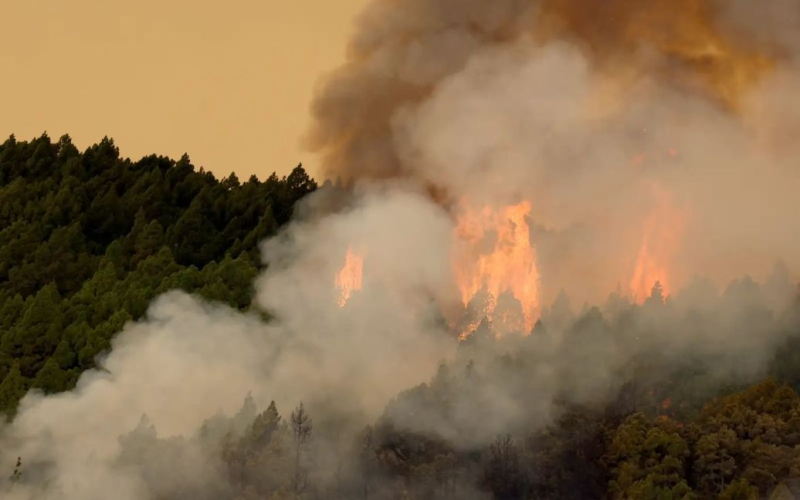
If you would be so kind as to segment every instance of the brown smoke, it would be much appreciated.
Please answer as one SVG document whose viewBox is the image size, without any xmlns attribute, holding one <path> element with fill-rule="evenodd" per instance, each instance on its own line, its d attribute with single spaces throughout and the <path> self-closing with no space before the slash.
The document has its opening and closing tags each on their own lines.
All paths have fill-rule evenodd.
<svg viewBox="0 0 800 500">
<path fill-rule="evenodd" d="M 738 111 L 744 94 L 790 50 L 786 37 L 764 35 L 741 20 L 753 17 L 752 7 L 743 6 L 747 2 L 720 2 L 716 0 L 525 0 L 411 0 L 407 1 L 375 0 L 362 16 L 350 47 L 348 63 L 322 81 L 312 107 L 315 123 L 309 136 L 309 148 L 323 155 L 323 172 L 330 177 L 359 178 L 381 178 L 408 175 L 410 169 L 399 160 L 392 135 L 392 122 L 399 110 L 425 100 L 446 77 L 461 70 L 474 54 L 487 48 L 513 43 L 527 36 L 531 44 L 544 45 L 560 40 L 578 48 L 596 72 L 613 81 L 619 95 L 623 95 L 626 87 L 644 78 L 709 99 L 729 111 Z M 786 11 L 772 6 L 770 22 Z"/>
<path fill-rule="evenodd" d="M 540 37 L 547 39 L 563 37 L 574 40 L 605 70 L 613 73 L 628 65 L 636 65 L 638 70 L 681 87 L 692 87 L 724 105 L 735 109 L 745 91 L 772 65 L 771 51 L 768 47 L 742 43 L 725 34 L 718 22 L 719 9 L 706 0 L 651 0 L 646 2 L 630 0 L 614 0 L 602 2 L 589 2 L 578 0 L 545 0 L 536 28 Z M 656 52 L 657 57 L 641 58 L 642 51 Z"/>
<path fill-rule="evenodd" d="M 498 210 L 527 201 L 532 206 L 528 219 L 541 273 L 543 304 L 553 300 L 562 287 L 580 287 L 595 301 L 620 283 L 643 281 L 642 290 L 649 290 L 656 275 L 669 274 L 671 292 L 698 273 L 710 275 L 720 285 L 744 272 L 763 273 L 776 258 L 798 255 L 800 240 L 792 235 L 795 198 L 790 194 L 800 183 L 793 163 L 799 151 L 794 138 L 800 131 L 800 108 L 794 105 L 794 89 L 800 80 L 800 2 L 780 0 L 757 4 L 749 0 L 373 0 L 357 23 L 346 64 L 322 80 L 312 106 L 314 121 L 308 145 L 321 156 L 324 175 L 352 180 L 410 179 L 434 193 L 433 200 L 454 213 L 465 199 L 472 210 L 488 206 Z M 687 214 L 680 231 L 651 222 L 678 220 L 674 212 Z M 659 209 L 654 192 L 669 192 L 675 206 Z M 636 276 L 645 268 L 659 271 Z"/>
</svg>

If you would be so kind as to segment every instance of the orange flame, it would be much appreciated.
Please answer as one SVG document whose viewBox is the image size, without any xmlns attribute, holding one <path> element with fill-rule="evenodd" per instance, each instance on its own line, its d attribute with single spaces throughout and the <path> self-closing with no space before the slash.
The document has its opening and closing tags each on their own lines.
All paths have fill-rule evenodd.
<svg viewBox="0 0 800 500">
<path fill-rule="evenodd" d="M 338 291 L 337 303 L 340 307 L 344 307 L 354 292 L 361 290 L 362 286 L 363 266 L 363 255 L 357 253 L 349 247 L 346 253 L 344 266 L 336 276 L 335 281 L 335 285 Z"/>
<path fill-rule="evenodd" d="M 458 247 L 461 251 L 454 261 L 456 281 L 465 307 L 482 291 L 486 294 L 483 314 L 491 321 L 505 323 L 506 327 L 523 329 L 526 334 L 530 332 L 537 318 L 536 314 L 539 303 L 539 271 L 537 266 L 535 249 L 530 240 L 530 231 L 526 218 L 531 210 L 531 204 L 526 201 L 496 211 L 488 206 L 477 212 L 466 208 L 462 203 L 462 212 L 456 228 L 456 236 L 461 243 Z M 510 291 L 521 308 L 523 322 L 518 325 L 510 325 L 512 314 L 503 310 L 494 318 L 500 295 Z"/>
<path fill-rule="evenodd" d="M 634 301 L 641 304 L 649 297 L 652 289 L 658 282 L 661 286 L 663 297 L 668 296 L 674 283 L 670 272 L 670 268 L 674 257 L 678 250 L 685 223 L 685 214 L 674 207 L 667 193 L 654 185 L 655 210 L 645 219 L 643 240 L 638 255 L 633 276 L 630 282 L 630 289 Z"/>
</svg>

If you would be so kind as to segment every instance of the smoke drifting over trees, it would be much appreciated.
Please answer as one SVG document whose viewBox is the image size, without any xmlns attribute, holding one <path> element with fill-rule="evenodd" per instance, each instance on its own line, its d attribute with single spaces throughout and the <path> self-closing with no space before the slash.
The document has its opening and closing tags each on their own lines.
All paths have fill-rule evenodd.
<svg viewBox="0 0 800 500">
<path fill-rule="evenodd" d="M 786 1 L 753 12 L 747 2 L 523 1 L 375 0 L 359 19 L 347 64 L 320 83 L 309 145 L 324 154 L 326 174 L 348 181 L 317 187 L 302 171 L 262 184 L 199 178 L 187 162 L 102 160 L 106 142 L 71 162 L 58 160 L 66 144 L 21 148 L 9 140 L 0 157 L 3 196 L 15 202 L 35 166 L 41 191 L 73 176 L 131 178 L 147 167 L 153 190 L 133 182 L 99 191 L 79 229 L 89 233 L 90 258 L 76 280 L 40 287 L 29 305 L 3 291 L 4 341 L 8 372 L 0 388 L 0 401 L 14 401 L 32 385 L 0 435 L 0 464 L 11 476 L 2 486 L 8 498 L 236 498 L 742 498 L 771 494 L 785 479 L 800 475 L 800 365 L 794 353 L 800 342 L 800 305 L 794 272 L 800 267 L 796 157 L 800 115 L 790 99 L 798 84 L 796 4 Z M 34 321 L 34 313 L 67 295 L 72 306 L 96 307 L 115 288 L 104 281 L 145 280 L 157 259 L 194 267 L 157 274 L 148 290 L 173 290 L 142 308 L 156 293 L 137 294 L 138 314 L 110 315 L 132 301 L 109 305 L 86 320 L 89 328 L 104 333 L 84 364 L 60 365 L 70 355 L 57 347 L 76 336 Z M 261 270 L 242 265 L 234 279 L 198 279 L 198 268 L 218 259 L 242 259 L 261 238 Z M 2 228 L 21 242 L 9 255 L 24 261 L 25 210 L 12 202 Z M 456 255 L 464 249 L 479 286 L 464 296 Z M 354 257 L 357 287 L 343 299 L 336 278 Z M 140 220 L 114 200 L 128 191 L 145 192 L 129 201 L 152 211 Z M 27 330 L 50 342 L 25 366 L 25 337 Z M 51 381 L 60 370 L 74 370 L 60 385 L 28 384 L 42 369 Z M 242 278 L 254 275 L 254 295 L 241 296 Z M 249 195 L 260 205 L 256 215 L 246 207 Z M 186 181 L 158 183 L 179 172 Z M 498 261 L 519 266 L 496 272 Z M 219 231 L 211 247 L 204 236 Z M 159 219 L 166 236 L 150 225 Z"/>
</svg>

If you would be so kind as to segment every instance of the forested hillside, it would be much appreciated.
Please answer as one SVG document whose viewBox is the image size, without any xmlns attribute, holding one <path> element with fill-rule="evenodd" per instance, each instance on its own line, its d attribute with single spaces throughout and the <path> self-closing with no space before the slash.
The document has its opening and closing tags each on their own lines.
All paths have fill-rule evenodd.
<svg viewBox="0 0 800 500">
<path fill-rule="evenodd" d="M 73 419 L 51 437 L 52 421 L 39 422 L 42 413 L 61 420 L 63 406 L 18 407 L 29 388 L 51 394 L 74 388 L 80 374 L 93 366 L 125 323 L 142 317 L 155 296 L 179 288 L 240 310 L 249 310 L 261 261 L 259 243 L 289 221 L 298 201 L 318 187 L 300 165 L 287 176 L 241 182 L 233 174 L 221 181 L 183 159 L 148 156 L 136 162 L 122 158 L 110 138 L 80 152 L 66 136 L 54 143 L 45 135 L 27 143 L 10 138 L 0 146 L 0 409 L 15 419 L 3 437 L 0 462 L 17 466 L 0 474 L 0 490 L 26 498 L 83 498 L 80 481 L 106 477 L 109 491 L 130 479 L 127 498 L 215 500 L 350 498 L 377 499 L 576 499 L 724 500 L 792 499 L 800 476 L 800 294 L 786 266 L 778 262 L 763 284 L 745 275 L 720 292 L 701 278 L 667 298 L 658 281 L 642 305 L 613 292 L 603 305 L 573 310 L 565 292 L 545 310 L 531 331 L 497 335 L 488 316 L 459 343 L 457 328 L 438 323 L 436 332 L 453 350 L 434 375 L 423 374 L 393 398 L 374 416 L 351 411 L 356 399 L 343 385 L 328 386 L 313 343 L 290 346 L 312 358 L 297 357 L 300 367 L 277 379 L 289 388 L 282 397 L 246 395 L 239 413 L 208 414 L 187 408 L 198 420 L 190 433 L 160 432 L 145 414 L 137 427 L 126 424 L 123 432 L 75 431 Z M 293 336 L 254 315 L 218 318 L 189 311 L 197 325 L 216 320 L 220 333 L 201 365 L 177 371 L 179 393 L 186 378 L 199 377 L 225 343 L 242 344 L 248 352 L 274 349 L 273 355 L 243 360 L 234 355 L 226 369 L 208 370 L 213 379 L 194 383 L 227 392 L 239 363 L 271 367 L 284 345 L 270 345 Z M 286 395 L 316 382 L 325 388 L 324 398 L 297 403 Z M 83 379 L 72 402 L 106 382 L 100 368 Z M 90 406 L 72 406 L 62 418 L 84 419 L 108 399 L 98 396 Z M 118 451 L 95 460 L 88 437 Z M 86 451 L 93 459 L 73 470 L 75 449 Z M 198 339 L 196 329 L 175 351 L 191 351 Z M 346 363 L 347 387 L 365 376 Z M 258 371 L 251 384 L 264 386 L 273 373 Z M 236 330 L 245 330 L 259 341 L 243 342 Z M 134 395 L 156 392 L 146 380 Z M 31 437 L 44 445 L 14 448 Z M 332 337 L 317 323 L 321 345 Z M 140 418 L 127 408 L 119 408 L 126 417 Z M 369 336 L 385 335 L 379 328 L 370 328 Z M 334 195 L 319 204 L 341 202 Z M 141 370 L 130 378 L 148 378 Z"/>
<path fill-rule="evenodd" d="M 260 263 L 258 244 L 290 219 L 295 203 L 317 186 L 300 165 L 282 179 L 273 174 L 263 182 L 254 176 L 242 184 L 234 173 L 222 180 L 193 166 L 185 154 L 179 161 L 153 155 L 134 162 L 121 156 L 112 139 L 106 138 L 81 153 L 66 135 L 54 143 L 46 134 L 31 141 L 18 141 L 12 136 L 0 146 L 0 380 L 0 411 L 12 412 L 29 387 L 51 393 L 71 389 L 81 372 L 93 366 L 95 357 L 109 348 L 109 341 L 127 321 L 140 318 L 155 295 L 171 289 L 182 289 L 244 310 L 250 305 L 252 283 Z"/>
</svg>

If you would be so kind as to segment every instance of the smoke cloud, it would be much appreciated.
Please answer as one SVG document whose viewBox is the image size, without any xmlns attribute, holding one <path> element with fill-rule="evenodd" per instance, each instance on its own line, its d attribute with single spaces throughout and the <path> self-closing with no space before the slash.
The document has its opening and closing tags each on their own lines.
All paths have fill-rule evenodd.
<svg viewBox="0 0 800 500">
<path fill-rule="evenodd" d="M 144 321 L 128 325 L 114 341 L 110 354 L 99 363 L 99 369 L 84 373 L 74 391 L 51 396 L 31 393 L 22 401 L 17 418 L 4 430 L 3 459 L 11 471 L 17 455 L 40 467 L 25 471 L 33 482 L 47 480 L 64 498 L 105 499 L 112 490 L 116 498 L 133 499 L 149 498 L 149 490 L 139 469 L 119 466 L 120 438 L 136 428 L 144 414 L 157 429 L 160 438 L 194 437 L 205 420 L 218 413 L 234 415 L 249 392 L 262 410 L 273 399 L 287 410 L 304 400 L 312 412 L 334 419 L 348 419 L 363 426 L 377 418 L 388 400 L 400 391 L 424 381 L 455 348 L 455 342 L 438 328 L 433 294 L 450 280 L 440 271 L 445 268 L 449 220 L 442 210 L 406 189 L 385 194 L 367 193 L 355 200 L 349 210 L 311 223 L 297 222 L 285 233 L 264 245 L 268 268 L 257 284 L 257 303 L 275 318 L 266 324 L 256 315 L 247 315 L 176 292 L 161 297 L 152 305 Z M 367 294 L 354 296 L 347 308 L 338 308 L 331 279 L 340 265 L 348 243 L 369 247 Z M 214 498 L 213 488 L 200 488 L 201 484 L 225 483 L 220 477 L 203 472 L 214 468 L 210 457 L 190 441 L 177 447 L 181 459 L 158 474 L 159 482 L 174 476 L 190 478 L 190 484 Z M 22 499 L 32 493 L 16 489 Z"/>
<path fill-rule="evenodd" d="M 500 207 L 528 199 L 532 204 L 531 223 L 542 233 L 531 237 L 539 252 L 544 304 L 552 301 L 562 288 L 583 300 L 598 301 L 621 282 L 627 289 L 649 225 L 664 226 L 648 239 L 671 267 L 668 288 L 673 292 L 702 272 L 721 286 L 743 273 L 765 274 L 776 258 L 794 259 L 800 246 L 793 214 L 800 175 L 792 163 L 798 149 L 792 138 L 800 125 L 792 96 L 797 84 L 797 5 L 784 1 L 759 10 L 747 2 L 638 2 L 619 0 L 598 4 L 576 0 L 473 2 L 417 2 L 374 2 L 361 17 L 350 50 L 349 62 L 322 81 L 312 107 L 316 122 L 308 137 L 310 147 L 323 155 L 326 173 L 351 179 L 411 178 L 428 186 L 445 205 L 467 199 L 468 205 Z"/>
</svg>

